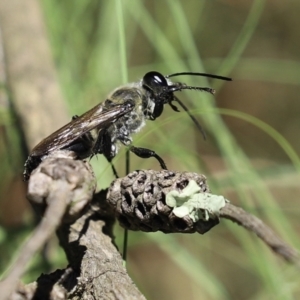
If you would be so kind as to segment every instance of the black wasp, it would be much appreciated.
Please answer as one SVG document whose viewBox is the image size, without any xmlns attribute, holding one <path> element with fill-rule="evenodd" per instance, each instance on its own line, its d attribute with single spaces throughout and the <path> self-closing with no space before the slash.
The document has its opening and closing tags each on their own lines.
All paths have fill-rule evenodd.
<svg viewBox="0 0 300 300">
<path fill-rule="evenodd" d="M 145 74 L 143 78 L 139 81 L 125 85 L 116 89 L 109 95 L 107 99 L 82 115 L 73 117 L 72 121 L 67 124 L 40 142 L 32 151 L 25 164 L 24 176 L 24 180 L 28 180 L 31 173 L 47 155 L 56 150 L 69 150 L 74 152 L 79 159 L 83 159 L 98 154 L 103 154 L 109 162 L 115 157 L 121 144 L 128 146 L 130 151 L 143 158 L 155 157 L 159 162 L 162 168 L 166 170 L 166 166 L 162 158 L 153 151 L 148 149 L 132 146 L 132 134 L 138 132 L 145 124 L 145 119 L 154 120 L 161 115 L 165 104 L 169 104 L 174 111 L 180 111 L 172 102 L 177 102 L 190 116 L 205 137 L 204 133 L 200 125 L 188 111 L 186 107 L 173 93 L 179 91 L 186 89 L 203 91 L 214 94 L 215 90 L 205 87 L 190 86 L 180 82 L 173 82 L 168 78 L 176 76 L 183 75 L 204 76 L 224 80 L 232 80 L 229 78 L 221 76 L 202 73 L 184 72 L 164 76 L 158 72 L 152 71 Z"/>
</svg>

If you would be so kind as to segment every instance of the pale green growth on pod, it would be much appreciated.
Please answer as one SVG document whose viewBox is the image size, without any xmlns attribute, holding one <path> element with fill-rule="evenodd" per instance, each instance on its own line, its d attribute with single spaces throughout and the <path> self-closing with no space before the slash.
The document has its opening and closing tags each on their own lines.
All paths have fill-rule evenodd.
<svg viewBox="0 0 300 300">
<path fill-rule="evenodd" d="M 174 207 L 173 212 L 176 217 L 182 218 L 188 215 L 195 223 L 199 220 L 203 220 L 207 221 L 211 218 L 215 219 L 219 216 L 219 212 L 225 205 L 228 201 L 222 196 L 215 195 L 210 193 L 203 193 L 198 185 L 194 180 L 190 180 L 188 185 L 180 192 L 174 190 L 170 192 L 166 195 L 166 204 L 171 207 Z"/>
</svg>

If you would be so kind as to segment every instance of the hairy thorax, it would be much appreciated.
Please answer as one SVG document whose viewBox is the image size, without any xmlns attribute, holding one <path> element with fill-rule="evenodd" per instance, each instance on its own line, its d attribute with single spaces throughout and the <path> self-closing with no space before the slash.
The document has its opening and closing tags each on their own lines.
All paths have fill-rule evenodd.
<svg viewBox="0 0 300 300">
<path fill-rule="evenodd" d="M 108 128 L 107 131 L 111 139 L 111 155 L 112 157 L 116 155 L 120 144 L 129 146 L 132 142 L 132 135 L 140 131 L 145 125 L 145 121 L 151 113 L 153 109 L 152 103 L 149 103 L 149 96 L 146 94 L 147 92 L 139 88 L 139 83 L 135 83 L 129 87 L 127 86 L 119 88 L 113 92 L 106 102 L 105 106 L 115 105 L 120 104 L 124 104 L 130 102 L 134 104 L 134 109 L 119 119 Z"/>
</svg>

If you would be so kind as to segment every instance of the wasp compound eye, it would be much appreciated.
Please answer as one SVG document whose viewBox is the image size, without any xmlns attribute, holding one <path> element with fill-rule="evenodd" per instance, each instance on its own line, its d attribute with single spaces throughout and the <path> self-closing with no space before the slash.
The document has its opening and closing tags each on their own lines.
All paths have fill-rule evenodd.
<svg viewBox="0 0 300 300">
<path fill-rule="evenodd" d="M 151 89 L 157 87 L 157 86 L 161 87 L 161 86 L 165 87 L 169 85 L 168 84 L 167 81 L 163 75 L 158 72 L 152 71 L 147 73 L 146 73 L 143 78 L 143 86 L 145 86 Z"/>
</svg>

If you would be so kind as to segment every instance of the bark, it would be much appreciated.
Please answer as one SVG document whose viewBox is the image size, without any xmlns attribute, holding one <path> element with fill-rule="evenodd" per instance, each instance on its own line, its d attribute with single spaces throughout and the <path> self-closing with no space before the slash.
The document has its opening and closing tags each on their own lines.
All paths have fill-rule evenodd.
<svg viewBox="0 0 300 300">
<path fill-rule="evenodd" d="M 31 175 L 28 191 L 28 197 L 35 209 L 43 214 L 43 218 L 29 239 L 19 252 L 19 256 L 6 277 L 0 284 L 0 299 L 108 299 L 145 299 L 134 284 L 124 268 L 122 258 L 114 244 L 112 229 L 115 219 L 113 212 L 106 202 L 106 191 L 94 196 L 96 181 L 92 170 L 89 164 L 79 160 L 74 160 L 70 152 L 59 151 L 47 157 Z M 63 270 L 58 270 L 51 274 L 42 275 L 33 283 L 26 286 L 19 282 L 19 278 L 25 273 L 27 263 L 40 248 L 46 243 L 48 239 L 56 230 L 60 241 L 70 264 Z"/>
</svg>

